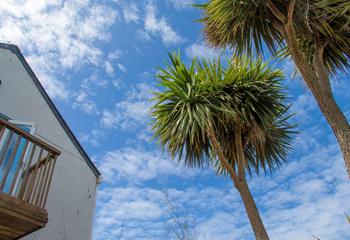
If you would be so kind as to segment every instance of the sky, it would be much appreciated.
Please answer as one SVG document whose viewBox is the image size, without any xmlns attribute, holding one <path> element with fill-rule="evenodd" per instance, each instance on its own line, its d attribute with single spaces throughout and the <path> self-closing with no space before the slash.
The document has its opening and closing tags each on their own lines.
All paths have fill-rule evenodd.
<svg viewBox="0 0 350 240">
<path fill-rule="evenodd" d="M 178 230 L 177 223 L 187 224 L 191 233 L 201 240 L 254 239 L 242 202 L 230 179 L 215 175 L 215 170 L 209 167 L 198 169 L 185 168 L 182 164 L 172 160 L 151 137 L 149 109 L 153 90 L 157 89 L 156 72 L 168 60 L 167 51 L 180 51 L 184 61 L 189 62 L 194 56 L 215 59 L 222 52 L 209 47 L 201 32 L 203 26 L 196 21 L 201 17 L 201 11 L 192 7 L 193 0 L 71 0 L 67 1 L 57 0 L 16 1 L 2 0 L 0 6 L 0 41 L 18 45 L 41 82 L 59 110 L 102 174 L 102 181 L 98 190 L 93 232 L 93 240 L 138 239 L 175 239 L 175 234 Z M 250 177 L 248 181 L 266 227 L 271 239 L 303 240 L 310 239 L 332 239 L 341 240 L 350 239 L 350 230 L 344 214 L 350 214 L 350 188 L 343 160 L 335 138 L 302 80 L 296 75 L 293 62 L 288 59 L 277 63 L 272 67 L 282 69 L 285 74 L 287 90 L 299 133 L 293 140 L 294 149 L 288 154 L 287 163 L 275 172 Z M 332 77 L 332 86 L 339 105 L 349 120 L 350 114 L 349 75 L 340 74 Z"/>
</svg>

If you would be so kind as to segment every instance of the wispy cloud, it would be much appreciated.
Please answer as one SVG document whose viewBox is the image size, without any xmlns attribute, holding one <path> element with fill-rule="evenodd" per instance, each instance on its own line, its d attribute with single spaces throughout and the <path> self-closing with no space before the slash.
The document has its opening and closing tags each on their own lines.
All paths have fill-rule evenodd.
<svg viewBox="0 0 350 240">
<path fill-rule="evenodd" d="M 108 54 L 108 59 L 111 60 L 117 60 L 123 56 L 124 56 L 124 52 L 122 50 L 118 49 L 114 51 L 113 51 Z"/>
<path fill-rule="evenodd" d="M 194 1 L 192 0 L 168 0 L 175 8 L 180 10 L 188 8 L 189 8 L 193 7 L 190 5 L 194 4 Z"/>
<path fill-rule="evenodd" d="M 72 107 L 74 108 L 78 108 L 82 110 L 86 113 L 89 114 L 99 114 L 99 112 L 95 103 L 95 102 L 90 99 L 89 100 L 89 96 L 87 92 L 83 90 L 80 90 L 79 92 L 75 94 L 74 101 Z"/>
<path fill-rule="evenodd" d="M 313 118 L 314 120 L 313 115 L 310 114 L 310 112 L 317 109 L 316 101 L 311 93 L 307 91 L 305 91 L 305 92 L 299 95 L 294 101 L 291 107 L 291 112 L 295 113 L 298 120 L 303 121 L 303 125 L 307 126 L 308 121 L 311 121 Z"/>
<path fill-rule="evenodd" d="M 185 51 L 188 58 L 192 58 L 196 57 L 200 58 L 213 59 L 217 58 L 220 54 L 220 51 L 216 49 L 209 47 L 206 43 L 202 42 L 200 43 L 194 43 L 187 47 Z"/>
<path fill-rule="evenodd" d="M 124 6 L 123 7 L 123 16 L 126 23 L 135 22 L 133 23 L 138 23 L 140 18 L 139 15 L 139 11 L 135 3 L 130 3 L 132 4 L 128 4 Z"/>
<path fill-rule="evenodd" d="M 84 143 L 88 143 L 95 147 L 98 146 L 100 146 L 101 142 L 105 137 L 105 132 L 104 132 L 99 129 L 93 129 L 90 131 L 85 133 L 83 132 L 79 133 L 79 137 L 80 141 Z"/>
<path fill-rule="evenodd" d="M 110 61 L 106 61 L 105 64 L 105 70 L 107 74 L 111 77 L 113 77 L 115 72 L 114 68 L 111 62 Z"/>
<path fill-rule="evenodd" d="M 96 217 L 97 229 L 96 229 L 94 239 L 102 240 L 111 240 L 122 235 L 123 238 L 130 239 L 152 239 L 152 232 L 158 232 L 157 235 L 160 236 L 163 234 L 159 234 L 160 225 L 157 226 L 152 222 L 159 219 L 165 214 L 164 208 L 161 202 L 164 198 L 161 192 L 156 190 L 146 188 L 142 189 L 129 187 L 130 188 L 107 188 L 99 192 L 98 194 L 101 200 L 99 208 L 100 209 Z M 142 226 L 138 224 L 142 222 Z"/>
<path fill-rule="evenodd" d="M 164 17 L 159 18 L 158 19 L 156 15 L 157 11 L 156 6 L 151 2 L 150 2 L 145 6 L 146 15 L 144 19 L 144 31 L 140 32 L 144 39 L 148 39 L 152 36 L 158 36 L 162 39 L 163 43 L 167 45 L 171 44 L 175 44 L 179 43 L 183 41 L 183 38 L 176 32 L 173 29 Z"/>
<path fill-rule="evenodd" d="M 102 112 L 101 121 L 102 126 L 109 128 L 114 128 L 131 129 L 148 123 L 149 116 L 149 112 L 151 105 L 150 99 L 152 95 L 151 92 L 153 88 L 145 83 L 140 83 L 133 89 L 126 94 L 126 99 L 115 104 L 115 108 L 110 110 L 106 109 Z"/>
<path fill-rule="evenodd" d="M 118 63 L 117 65 L 120 71 L 122 71 L 125 75 L 127 72 L 127 68 L 122 64 Z"/>
<path fill-rule="evenodd" d="M 313 173 L 308 174 L 309 164 L 304 165 L 304 161 L 312 161 L 304 159 L 296 162 L 294 170 L 284 177 L 285 169 L 273 176 L 263 176 L 249 180 L 263 219 L 272 239 L 292 239 L 309 240 L 314 235 L 322 239 L 348 239 L 349 235 L 347 221 L 344 215 L 349 209 L 347 202 L 350 196 L 350 192 L 340 156 L 336 162 L 332 161 L 323 165 L 322 170 L 317 174 Z M 112 239 L 113 232 L 109 229 L 121 229 L 122 224 L 126 222 L 125 235 L 132 239 L 138 239 L 140 232 L 148 233 L 141 239 L 172 238 L 166 225 L 170 218 L 163 190 L 142 187 L 143 186 L 106 188 L 99 192 L 99 200 L 96 235 L 97 239 Z M 244 206 L 237 192 L 230 181 L 222 181 L 228 183 L 223 187 L 211 186 L 209 181 L 205 186 L 184 188 L 180 189 L 166 188 L 167 192 L 178 209 L 184 210 L 183 213 L 196 220 L 196 229 L 199 239 L 253 239 L 253 234 L 244 210 Z M 128 167 L 124 164 L 132 164 L 142 158 L 152 163 L 153 161 L 135 153 L 130 149 L 125 149 L 125 152 L 115 152 L 114 157 L 120 159 L 110 166 L 119 166 L 119 170 L 106 174 L 119 182 L 121 177 L 132 182 L 134 177 L 138 178 L 140 172 L 145 178 L 165 175 L 166 173 L 138 167 Z M 333 150 L 320 153 L 327 158 L 334 158 Z M 206 175 L 196 179 L 200 182 L 205 181 L 210 176 Z M 134 169 L 127 174 L 119 174 L 126 169 Z M 153 163 L 160 164 L 164 159 L 158 160 Z M 134 159 L 124 156 L 130 153 Z M 174 171 L 168 171 L 169 176 L 173 175 Z M 146 212 L 146 208 L 155 210 Z M 133 226 L 137 226 L 137 232 Z M 155 173 L 153 176 L 148 173 Z"/>
<path fill-rule="evenodd" d="M 0 6 L 0 39 L 4 41 L 9 41 L 23 47 L 28 60 L 31 65 L 51 97 L 55 97 L 63 99 L 67 98 L 70 94 L 63 80 L 57 80 L 58 75 L 62 77 L 62 69 L 70 69 L 77 68 L 85 64 L 91 64 L 96 65 L 100 60 L 102 53 L 96 43 L 100 41 L 104 41 L 108 40 L 110 36 L 107 30 L 114 22 L 116 18 L 116 11 L 104 5 L 87 1 L 38 1 L 34 4 L 30 1 L 22 1 L 18 2 L 9 0 L 3 0 Z"/>
<path fill-rule="evenodd" d="M 109 188 L 99 191 L 100 204 L 97 206 L 99 210 L 96 221 L 98 226 L 95 233 L 96 239 L 114 239 L 120 232 L 123 228 L 124 234 L 124 238 L 137 239 L 175 239 L 172 230 L 173 218 L 175 213 L 181 219 L 189 218 L 195 220 L 193 227 L 200 231 L 199 236 L 208 236 L 208 238 L 199 238 L 204 239 L 232 239 L 232 236 L 236 236 L 236 230 L 241 230 L 232 226 L 235 223 L 242 225 L 247 223 L 246 219 L 240 217 L 241 211 L 231 211 L 239 206 L 236 198 L 231 189 L 223 189 L 212 187 L 208 187 L 201 189 L 197 187 L 181 189 L 170 188 L 166 189 L 155 189 L 137 186 L 121 188 L 122 187 Z M 218 224 L 226 216 L 225 224 L 221 223 L 222 228 L 218 228 L 214 224 Z M 220 212 L 216 214 L 218 206 L 227 210 L 226 213 Z M 173 205 L 171 210 L 169 203 Z M 112 231 L 117 228 L 120 231 Z M 230 238 L 219 238 L 225 236 Z M 233 220 L 228 222 L 227 219 Z M 219 234 L 220 230 L 224 230 Z"/>
<path fill-rule="evenodd" d="M 103 174 L 103 180 L 107 183 L 112 184 L 118 181 L 125 181 L 131 183 L 139 183 L 148 180 L 159 178 L 163 176 L 183 176 L 188 177 L 196 175 L 196 171 L 191 171 L 179 166 L 173 161 L 166 155 L 161 154 L 156 151 L 151 152 L 140 149 L 128 148 L 110 151 L 104 154 L 99 161 L 100 170 Z"/>
</svg>

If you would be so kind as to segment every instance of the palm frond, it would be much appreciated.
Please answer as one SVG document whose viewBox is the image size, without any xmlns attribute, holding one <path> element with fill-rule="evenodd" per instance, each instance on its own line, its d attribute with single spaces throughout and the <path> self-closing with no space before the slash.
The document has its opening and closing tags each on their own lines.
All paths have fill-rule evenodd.
<svg viewBox="0 0 350 240">
<path fill-rule="evenodd" d="M 200 21 L 204 23 L 204 31 L 209 43 L 216 47 L 223 48 L 229 47 L 233 49 L 238 55 L 247 54 L 251 55 L 255 52 L 262 54 L 265 46 L 274 54 L 278 53 L 279 49 L 285 48 L 285 55 L 289 54 L 288 47 L 286 49 L 285 40 L 277 28 L 278 19 L 271 12 L 267 6 L 266 1 L 262 0 L 209 0 L 207 3 L 197 6 L 203 10 L 204 16 Z M 304 55 L 311 64 L 316 42 L 321 42 L 325 44 L 324 59 L 326 65 L 330 72 L 335 72 L 338 70 L 344 70 L 349 66 L 350 48 L 350 1 L 346 0 L 297 0 L 296 3 L 293 21 L 300 47 Z M 286 15 L 289 1 L 277 0 L 271 1 L 278 7 L 280 11 Z"/>
<path fill-rule="evenodd" d="M 207 133 L 209 128 L 213 130 L 227 158 L 232 166 L 236 169 L 235 133 L 238 128 L 243 129 L 242 133 L 247 161 L 245 168 L 249 172 L 259 172 L 259 167 L 265 171 L 281 164 L 290 148 L 290 143 L 293 126 L 289 124 L 288 107 L 285 106 L 285 96 L 281 82 L 283 75 L 279 70 L 273 70 L 260 60 L 254 61 L 242 58 L 229 61 L 226 67 L 221 66 L 220 61 L 194 60 L 188 67 L 183 63 L 178 54 L 171 54 L 170 62 L 165 69 L 161 69 L 158 78 L 163 91 L 155 92 L 155 104 L 152 109 L 154 134 L 162 146 L 168 150 L 172 157 L 184 161 L 186 165 L 196 167 L 208 163 L 215 163 L 216 157 L 214 153 Z M 222 173 L 227 171 L 218 164 L 218 171 Z"/>
</svg>

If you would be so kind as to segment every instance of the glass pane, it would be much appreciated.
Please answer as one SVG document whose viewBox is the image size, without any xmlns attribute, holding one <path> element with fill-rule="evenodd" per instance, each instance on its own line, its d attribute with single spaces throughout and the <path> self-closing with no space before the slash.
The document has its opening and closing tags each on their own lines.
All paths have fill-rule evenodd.
<svg viewBox="0 0 350 240">
<path fill-rule="evenodd" d="M 32 126 L 25 125 L 21 124 L 16 124 L 17 127 L 27 132 L 27 133 L 31 133 L 30 132 Z"/>
<path fill-rule="evenodd" d="M 28 157 L 28 153 L 31 148 L 31 144 L 25 149 L 26 140 L 22 137 L 20 141 L 17 149 L 15 153 L 14 152 L 16 143 L 18 139 L 18 135 L 14 134 L 11 139 L 9 146 L 6 151 L 4 159 L 0 167 L 0 177 L 1 183 L 6 174 L 8 168 L 9 170 L 8 175 L 7 175 L 4 187 L 2 192 L 9 193 L 13 181 L 16 181 L 15 186 L 13 193 L 15 193 L 18 186 L 21 181 L 22 170 L 22 166 L 25 165 L 26 161 Z M 0 154 L 5 150 L 6 142 L 8 141 L 10 133 L 7 129 L 3 135 L 2 139 L 0 139 Z M 18 124 L 16 126 L 29 133 L 31 129 L 31 125 Z M 21 164 L 21 157 L 24 151 L 26 151 L 23 160 Z M 17 176 L 17 181 L 15 178 L 16 173 L 18 167 L 19 172 Z M 10 164 L 11 156 L 15 154 L 13 159 Z"/>
<path fill-rule="evenodd" d="M 14 180 L 15 174 L 17 169 L 21 163 L 20 159 L 23 152 L 24 150 L 25 152 L 24 146 L 25 148 L 25 139 L 21 138 L 20 142 L 11 165 L 3 191 L 4 192 L 9 193 L 12 183 L 15 179 Z M 15 146 L 15 141 L 13 141 L 13 147 Z M 13 149 L 11 150 L 11 154 L 13 153 Z M 16 140 L 17 142 L 17 137 Z"/>
</svg>

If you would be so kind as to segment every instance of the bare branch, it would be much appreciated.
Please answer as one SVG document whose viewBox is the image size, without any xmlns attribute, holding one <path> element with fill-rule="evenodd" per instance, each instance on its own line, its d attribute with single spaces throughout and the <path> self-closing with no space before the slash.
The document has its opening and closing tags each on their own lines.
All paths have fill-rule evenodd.
<svg viewBox="0 0 350 240">
<path fill-rule="evenodd" d="M 306 14 L 305 19 L 306 17 L 306 24 L 310 31 L 310 32 L 314 32 L 313 31 L 309 23 L 309 19 L 310 5 L 309 0 L 307 0 L 307 5 Z"/>
<path fill-rule="evenodd" d="M 286 37 L 286 33 L 284 27 L 281 22 L 280 22 L 276 20 L 275 19 L 272 23 L 275 28 L 284 36 L 282 37 Z"/>
<path fill-rule="evenodd" d="M 293 59 L 301 74 L 305 80 L 308 86 L 313 92 L 317 90 L 318 88 L 318 84 L 317 79 L 318 77 L 312 68 L 303 55 L 299 47 L 297 35 L 295 31 L 293 23 L 292 22 L 284 25 L 285 33 L 286 34 L 285 38 L 287 42 L 290 53 Z M 294 9 L 293 3 L 292 5 L 293 0 L 290 1 L 292 1 L 290 5 L 290 10 Z"/>
<path fill-rule="evenodd" d="M 313 238 L 317 240 L 321 240 L 319 238 L 314 235 L 312 235 Z"/>
<path fill-rule="evenodd" d="M 286 24 L 287 22 L 287 18 L 276 6 L 271 0 L 267 0 L 267 5 L 268 7 L 276 18 L 283 24 Z"/>
<path fill-rule="evenodd" d="M 196 225 L 194 218 L 190 224 L 190 218 L 188 217 L 188 213 L 184 212 L 179 212 L 179 208 L 175 206 L 169 195 L 168 189 L 164 189 L 163 192 L 165 196 L 166 200 L 166 204 L 169 208 L 169 212 L 171 217 L 171 220 L 174 224 L 174 226 L 170 225 L 167 226 L 171 229 L 170 230 L 175 236 L 177 240 L 197 240 Z"/>
<path fill-rule="evenodd" d="M 296 0 L 290 0 L 288 8 L 288 24 L 292 24 L 293 22 L 293 17 L 295 6 Z"/>
</svg>

